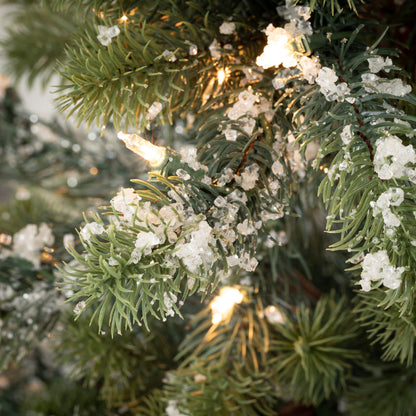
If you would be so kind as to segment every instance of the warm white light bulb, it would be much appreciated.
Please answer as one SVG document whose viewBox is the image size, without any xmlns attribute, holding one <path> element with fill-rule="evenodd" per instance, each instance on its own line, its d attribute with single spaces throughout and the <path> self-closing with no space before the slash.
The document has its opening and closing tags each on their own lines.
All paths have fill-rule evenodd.
<svg viewBox="0 0 416 416">
<path fill-rule="evenodd" d="M 210 306 L 212 313 L 212 322 L 214 325 L 219 323 L 224 320 L 230 315 L 235 304 L 241 303 L 243 299 L 243 295 L 238 289 L 229 287 L 225 287 L 220 290 L 219 296 L 215 297 L 211 303 Z"/>
<path fill-rule="evenodd" d="M 277 67 L 281 64 L 286 68 L 290 68 L 297 65 L 297 56 L 292 44 L 295 41 L 292 35 L 282 28 L 275 28 L 271 23 L 267 28 L 265 32 L 268 38 L 268 43 L 265 47 L 263 53 L 257 57 L 256 64 L 266 69 L 273 66 Z"/>
<path fill-rule="evenodd" d="M 149 162 L 152 167 L 156 167 L 162 164 L 166 157 L 166 148 L 161 146 L 157 146 L 153 144 L 147 140 L 135 134 L 130 134 L 119 132 L 117 137 L 124 142 L 127 148 L 131 150 Z"/>
<path fill-rule="evenodd" d="M 223 69 L 219 69 L 221 70 L 218 70 L 217 74 L 218 84 L 221 85 L 224 81 L 226 77 L 226 73 Z"/>
<path fill-rule="evenodd" d="M 264 311 L 264 315 L 265 315 L 267 320 L 271 323 L 277 323 L 284 324 L 286 320 L 284 315 L 280 309 L 273 305 L 269 305 Z"/>
</svg>

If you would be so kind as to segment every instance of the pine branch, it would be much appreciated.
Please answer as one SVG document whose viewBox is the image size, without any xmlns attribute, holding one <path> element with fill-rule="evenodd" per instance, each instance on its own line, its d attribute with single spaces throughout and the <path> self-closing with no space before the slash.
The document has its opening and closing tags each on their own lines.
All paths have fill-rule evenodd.
<svg viewBox="0 0 416 416">
<path fill-rule="evenodd" d="M 396 363 L 371 363 L 365 366 L 366 371 L 354 380 L 355 382 L 353 387 L 348 393 L 347 398 L 348 414 L 359 416 L 388 416 L 390 415 L 401 416 L 413 415 L 416 407 L 414 392 L 415 374 L 415 366 L 406 368 Z"/>
<path fill-rule="evenodd" d="M 178 358 L 182 361 L 178 370 L 172 372 L 168 384 L 165 388 L 168 404 L 177 406 L 181 411 L 191 414 L 225 414 L 231 410 L 240 415 L 271 415 L 276 413 L 277 393 L 271 378 L 273 369 L 267 366 L 269 339 L 269 330 L 263 314 L 261 305 L 251 304 L 248 297 L 240 306 L 236 306 L 230 320 L 216 325 L 211 325 L 211 315 L 209 309 L 202 310 L 193 320 L 191 324 L 193 329 L 184 341 Z"/>
<path fill-rule="evenodd" d="M 106 21 L 96 20 L 96 24 L 120 28 L 120 34 L 107 44 L 101 46 L 97 39 L 97 25 L 90 25 L 85 34 L 75 46 L 67 49 L 67 61 L 61 74 L 69 83 L 60 89 L 60 109 L 71 114 L 76 113 L 79 120 L 86 121 L 89 125 L 95 121 L 98 125 L 106 125 L 111 118 L 118 130 L 123 122 L 125 128 L 132 125 L 142 131 L 155 117 L 151 111 L 151 104 L 157 104 L 161 109 L 157 116 L 160 123 L 170 122 L 175 117 L 184 115 L 191 110 L 197 112 L 210 97 L 225 103 L 230 86 L 237 85 L 242 73 L 237 71 L 227 84 L 220 85 L 216 79 L 218 69 L 228 67 L 233 73 L 232 65 L 236 65 L 236 61 L 248 61 L 258 50 L 260 41 L 254 40 L 248 47 L 244 56 L 235 48 L 224 50 L 220 43 L 215 47 L 215 39 L 229 39 L 216 31 L 218 19 L 215 13 L 215 4 L 207 3 L 212 12 L 207 14 L 205 10 L 195 3 L 189 3 L 185 9 L 166 1 L 161 1 L 151 11 L 146 3 L 135 8 L 124 25 L 118 25 L 118 20 L 123 13 L 120 9 L 106 14 Z M 243 38 L 250 35 L 245 26 L 241 25 L 240 31 Z M 203 31 L 199 30 L 198 26 L 204 27 Z M 212 53 L 217 58 L 212 60 Z M 214 54 L 221 54 L 221 58 Z"/>
<path fill-rule="evenodd" d="M 277 383 L 282 386 L 286 386 L 284 394 L 302 403 L 316 405 L 345 388 L 352 364 L 359 359 L 360 354 L 354 345 L 359 334 L 358 326 L 354 323 L 353 316 L 348 310 L 346 299 L 335 300 L 335 295 L 331 294 L 320 299 L 313 311 L 303 306 L 296 310 L 296 318 L 274 326 L 274 332 L 270 348 L 273 355 Z"/>
<path fill-rule="evenodd" d="M 340 235 L 339 241 L 330 247 L 334 250 L 344 250 L 355 253 L 349 261 L 355 264 L 364 259 L 362 263 L 350 269 L 357 270 L 362 269 L 360 285 L 367 291 L 372 287 L 369 279 L 376 281 L 383 278 L 383 268 L 392 267 L 390 276 L 400 275 L 400 279 L 394 283 L 384 279 L 383 284 L 392 290 L 384 290 L 385 299 L 381 302 L 389 308 L 395 305 L 403 316 L 415 314 L 412 302 L 397 301 L 410 296 L 408 283 L 414 281 L 414 251 L 412 247 L 414 221 L 410 206 L 414 204 L 413 161 L 402 172 L 384 175 L 380 168 L 389 170 L 390 163 L 396 160 L 396 154 L 382 155 L 383 149 L 391 139 L 408 151 L 410 155 L 414 154 L 413 133 L 415 118 L 396 108 L 403 102 L 416 103 L 415 97 L 409 93 L 410 89 L 399 79 L 388 80 L 376 75 L 381 69 L 374 70 L 373 63 L 382 62 L 386 72 L 396 69 L 388 59 L 377 55 L 377 49 L 369 49 L 363 52 L 353 49 L 354 40 L 358 33 L 359 28 L 348 41 L 333 44 L 339 59 L 337 63 L 338 78 L 347 92 L 345 98 L 330 97 L 324 84 L 320 83 L 320 92 L 324 94 L 328 103 L 324 113 L 313 109 L 313 100 L 321 101 L 317 91 L 309 94 L 304 106 L 296 115 L 304 114 L 306 122 L 317 124 L 309 128 L 301 127 L 298 138 L 306 143 L 321 139 L 322 145 L 315 163 L 316 169 L 326 160 L 330 161 L 327 177 L 322 182 L 319 190 L 328 210 L 327 229 Z M 379 334 L 377 339 L 389 349 L 393 348 L 396 353 L 384 355 L 391 358 L 400 355 L 401 360 L 412 360 L 412 350 L 406 347 L 407 357 L 403 355 L 398 342 L 391 341 L 387 328 L 384 335 L 380 327 L 374 331 Z M 377 273 L 371 263 L 376 256 L 379 260 Z M 393 196 L 396 192 L 400 196 L 395 203 Z M 406 158 L 398 152 L 397 159 Z M 381 264 L 381 256 L 387 264 Z M 406 148 L 402 143 L 409 143 Z"/>
<path fill-rule="evenodd" d="M 36 79 L 41 78 L 44 86 L 49 82 L 57 68 L 57 61 L 63 59 L 65 46 L 71 43 L 72 39 L 81 30 L 81 20 L 72 13 L 57 13 L 46 7 L 40 7 L 36 1 L 33 5 L 26 5 L 12 14 L 13 25 L 8 26 L 6 37 L 1 43 L 2 48 L 7 59 L 7 70 L 17 81 L 28 74 L 28 83 L 30 87 Z"/>
</svg>

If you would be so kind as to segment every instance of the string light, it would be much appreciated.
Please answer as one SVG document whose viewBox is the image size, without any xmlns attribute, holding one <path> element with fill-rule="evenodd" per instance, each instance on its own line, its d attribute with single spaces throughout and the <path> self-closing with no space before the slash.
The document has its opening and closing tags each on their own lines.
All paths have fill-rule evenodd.
<svg viewBox="0 0 416 416">
<path fill-rule="evenodd" d="M 118 133 L 118 138 L 124 142 L 127 148 L 140 156 L 144 159 L 147 160 L 152 167 L 156 167 L 162 164 L 165 160 L 167 152 L 165 147 L 157 146 L 153 144 L 147 140 L 135 134 L 128 134 L 121 132 Z"/>
<path fill-rule="evenodd" d="M 212 313 L 212 323 L 215 325 L 228 318 L 232 312 L 234 305 L 241 303 L 243 299 L 243 295 L 238 289 L 229 287 L 225 287 L 220 290 L 219 296 L 215 297 L 211 303 L 210 306 Z"/>
<path fill-rule="evenodd" d="M 225 71 L 222 69 L 220 69 L 217 74 L 218 84 L 220 85 L 224 82 L 226 75 Z"/>
<path fill-rule="evenodd" d="M 277 67 L 282 64 L 286 68 L 297 66 L 299 59 L 304 55 L 310 55 L 310 48 L 305 36 L 302 35 L 294 37 L 291 33 L 283 28 L 278 27 L 276 28 L 271 24 L 266 28 L 265 32 L 267 36 L 267 44 L 264 49 L 262 54 L 256 60 L 257 65 L 266 69 L 273 66 Z"/>
<path fill-rule="evenodd" d="M 0 236 L 0 244 L 9 245 L 11 244 L 12 240 L 12 236 L 4 233 L 1 233 Z"/>
<path fill-rule="evenodd" d="M 284 315 L 280 309 L 273 305 L 270 305 L 264 310 L 264 314 L 267 320 L 271 323 L 277 323 L 284 324 L 286 320 Z"/>
</svg>

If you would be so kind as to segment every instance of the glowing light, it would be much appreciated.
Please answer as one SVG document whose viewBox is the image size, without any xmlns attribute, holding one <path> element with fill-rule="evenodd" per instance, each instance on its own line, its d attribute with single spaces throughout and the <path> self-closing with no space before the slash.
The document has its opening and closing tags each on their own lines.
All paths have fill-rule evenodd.
<svg viewBox="0 0 416 416">
<path fill-rule="evenodd" d="M 224 81 L 226 77 L 226 72 L 222 69 L 220 69 L 217 74 L 218 82 L 219 85 L 221 85 Z"/>
<path fill-rule="evenodd" d="M 121 22 L 126 22 L 128 19 L 129 18 L 125 15 L 123 15 L 120 19 Z"/>
<path fill-rule="evenodd" d="M 59 263 L 51 254 L 44 252 L 42 252 L 40 258 L 42 263 L 46 263 L 48 264 L 55 265 Z"/>
<path fill-rule="evenodd" d="M 326 166 L 324 169 L 324 173 L 327 174 L 329 170 Z"/>
<path fill-rule="evenodd" d="M 280 309 L 273 305 L 269 305 L 264 311 L 264 315 L 265 315 L 267 320 L 271 323 L 277 323 L 284 324 L 286 320 L 284 315 L 281 311 Z"/>
<path fill-rule="evenodd" d="M 91 167 L 89 171 L 91 175 L 97 175 L 98 171 L 98 168 L 96 167 Z"/>
<path fill-rule="evenodd" d="M 152 167 L 156 167 L 162 164 L 166 157 L 166 148 L 161 146 L 157 146 L 151 143 L 147 140 L 135 134 L 128 134 L 121 132 L 118 133 L 118 138 L 124 142 L 127 148 L 140 156 L 144 159 L 148 161 Z"/>
<path fill-rule="evenodd" d="M 11 244 L 12 240 L 12 236 L 7 234 L 1 233 L 0 236 L 0 244 L 9 245 Z"/>
<path fill-rule="evenodd" d="M 212 313 L 212 323 L 215 325 L 228 318 L 232 312 L 234 305 L 241 303 L 243 299 L 243 295 L 238 289 L 229 287 L 225 287 L 220 290 L 219 296 L 215 297 L 211 303 L 210 306 Z"/>
<path fill-rule="evenodd" d="M 265 32 L 268 38 L 268 43 L 265 47 L 263 53 L 256 59 L 256 64 L 266 69 L 273 66 L 277 67 L 281 64 L 286 68 L 297 66 L 297 60 L 296 53 L 292 44 L 295 41 L 291 34 L 282 28 L 276 28 L 271 24 L 266 28 Z"/>
</svg>

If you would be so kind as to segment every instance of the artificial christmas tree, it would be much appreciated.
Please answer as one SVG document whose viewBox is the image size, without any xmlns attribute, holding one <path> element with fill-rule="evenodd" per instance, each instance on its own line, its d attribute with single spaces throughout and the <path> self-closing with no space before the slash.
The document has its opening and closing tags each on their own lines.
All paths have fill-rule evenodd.
<svg viewBox="0 0 416 416">
<path fill-rule="evenodd" d="M 310 5 L 279 1 L 129 1 L 25 2 L 3 44 L 11 66 L 19 76 L 29 72 L 31 80 L 58 68 L 62 81 L 56 92 L 60 110 L 92 128 L 84 142 L 54 128 L 45 143 L 45 131 L 27 123 L 23 142 L 13 128 L 19 120 L 5 111 L 10 128 L 2 152 L 9 177 L 30 166 L 31 177 L 41 179 L 41 190 L 21 188 L 14 206 L 5 208 L 1 258 L 2 281 L 1 362 L 6 370 L 25 358 L 33 362 L 34 350 L 47 357 L 53 376 L 42 374 L 42 401 L 24 391 L 35 414 L 60 414 L 49 392 L 55 379 L 83 381 L 86 397 L 69 403 L 58 396 L 63 414 L 209 415 L 416 415 L 416 405 L 413 399 L 415 322 L 414 300 L 416 227 L 415 214 L 415 98 L 405 72 L 396 66 L 395 51 L 381 46 L 389 36 L 378 21 L 366 17 L 372 7 L 352 0 L 311 1 Z M 10 164 L 11 145 L 20 151 Z M 413 8 L 409 0 L 400 6 Z M 85 210 L 84 220 L 76 216 Z"/>
</svg>

